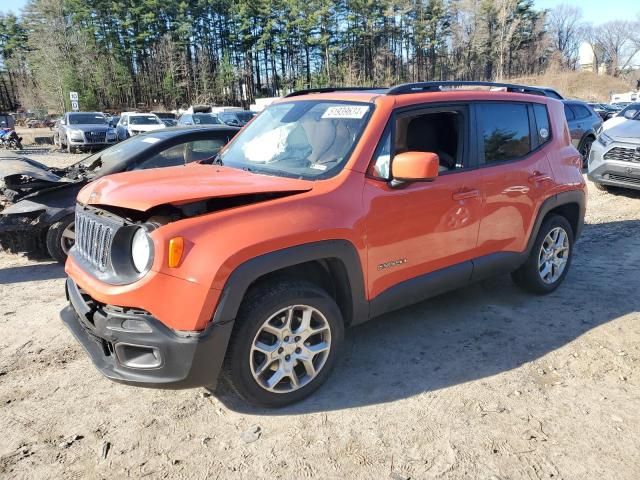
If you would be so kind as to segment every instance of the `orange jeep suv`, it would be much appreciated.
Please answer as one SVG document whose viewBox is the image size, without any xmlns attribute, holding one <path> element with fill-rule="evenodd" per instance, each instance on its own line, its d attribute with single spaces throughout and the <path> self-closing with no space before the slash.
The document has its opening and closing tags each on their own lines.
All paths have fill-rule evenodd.
<svg viewBox="0 0 640 480">
<path fill-rule="evenodd" d="M 327 89 L 296 92 L 271 105 L 244 128 L 212 162 L 110 175 L 86 185 L 77 198 L 76 242 L 66 263 L 68 304 L 61 318 L 88 352 L 98 369 L 111 380 L 133 385 L 166 388 L 214 387 L 221 372 L 241 397 L 254 404 L 277 407 L 305 398 L 327 379 L 338 358 L 346 327 L 497 274 L 510 273 L 517 284 L 540 295 L 555 290 L 566 277 L 585 213 L 586 191 L 579 153 L 572 145 L 562 102 L 545 96 L 545 90 L 515 85 L 454 82 L 397 85 L 389 89 Z"/>
</svg>

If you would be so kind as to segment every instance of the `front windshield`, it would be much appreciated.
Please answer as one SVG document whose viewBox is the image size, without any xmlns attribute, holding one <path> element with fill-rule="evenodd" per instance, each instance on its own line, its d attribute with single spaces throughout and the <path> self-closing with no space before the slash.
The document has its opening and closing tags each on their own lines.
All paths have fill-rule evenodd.
<svg viewBox="0 0 640 480">
<path fill-rule="evenodd" d="M 151 115 L 147 116 L 130 116 L 129 123 L 133 125 L 149 125 L 160 124 L 160 120 L 156 116 Z"/>
<path fill-rule="evenodd" d="M 106 124 L 107 122 L 106 117 L 100 114 L 69 114 L 69 125 L 95 124 Z"/>
<path fill-rule="evenodd" d="M 371 104 L 351 102 L 341 102 L 307 100 L 294 102 L 275 104 L 269 107 L 257 118 L 238 134 L 237 138 L 221 153 L 219 160 L 225 165 L 261 173 L 308 179 L 327 178 L 336 174 L 343 166 L 357 142 L 368 120 L 373 108 Z"/>
<path fill-rule="evenodd" d="M 217 116 L 210 114 L 194 114 L 193 117 L 193 123 L 197 125 L 208 125 L 221 124 L 221 123 Z"/>
</svg>

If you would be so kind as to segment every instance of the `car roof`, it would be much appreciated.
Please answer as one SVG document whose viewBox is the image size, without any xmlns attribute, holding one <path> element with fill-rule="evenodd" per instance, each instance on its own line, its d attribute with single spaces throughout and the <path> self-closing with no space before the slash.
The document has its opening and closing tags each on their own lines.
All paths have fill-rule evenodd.
<svg viewBox="0 0 640 480">
<path fill-rule="evenodd" d="M 555 90 L 551 88 L 497 82 L 475 81 L 432 81 L 401 84 L 390 88 L 384 87 L 339 87 L 317 88 L 295 91 L 288 94 L 284 98 L 297 97 L 316 94 L 324 95 L 329 98 L 371 102 L 375 98 L 381 95 L 394 96 L 423 93 L 439 93 L 464 90 L 476 90 L 481 86 L 500 93 L 519 93 L 530 94 L 557 99 L 562 99 L 561 95 Z"/>
</svg>

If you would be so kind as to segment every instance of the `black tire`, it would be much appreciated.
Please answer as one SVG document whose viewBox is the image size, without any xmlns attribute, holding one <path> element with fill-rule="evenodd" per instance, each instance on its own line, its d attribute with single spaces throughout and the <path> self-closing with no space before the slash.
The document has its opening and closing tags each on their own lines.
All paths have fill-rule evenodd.
<svg viewBox="0 0 640 480">
<path fill-rule="evenodd" d="M 588 159 L 591 148 L 593 143 L 595 139 L 591 136 L 587 136 L 583 141 L 580 149 L 580 153 L 582 157 L 582 162 L 583 168 L 587 168 L 588 164 Z"/>
<path fill-rule="evenodd" d="M 517 270 L 512 273 L 512 278 L 515 283 L 522 288 L 530 292 L 538 294 L 547 294 L 555 290 L 563 281 L 569 270 L 573 254 L 574 240 L 574 234 L 571 226 L 565 217 L 552 214 L 543 221 L 527 261 Z M 566 264 L 561 274 L 556 280 L 551 283 L 547 283 L 542 279 L 538 264 L 543 242 L 549 233 L 557 227 L 561 228 L 566 232 L 568 240 L 568 251 Z"/>
<path fill-rule="evenodd" d="M 330 374 L 341 349 L 344 337 L 344 323 L 340 310 L 332 297 L 312 283 L 301 281 L 281 281 L 273 285 L 266 285 L 255 288 L 245 298 L 238 314 L 227 352 L 223 369 L 223 373 L 235 392 L 246 401 L 255 405 L 272 408 L 282 407 L 299 401 L 311 394 L 324 383 Z M 251 351 L 254 339 L 265 323 L 270 317 L 285 308 L 294 305 L 305 305 L 317 310 L 324 316 L 331 332 L 330 348 L 323 365 L 317 374 L 307 384 L 289 392 L 281 393 L 272 392 L 261 386 L 253 376 L 251 366 L 252 355 Z"/>
<path fill-rule="evenodd" d="M 46 247 L 49 254 L 53 259 L 62 264 L 66 261 L 68 249 L 74 244 L 64 237 L 64 233 L 67 228 L 73 225 L 75 219 L 73 213 L 52 224 L 47 231 L 46 236 Z"/>
<path fill-rule="evenodd" d="M 596 189 L 605 192 L 610 192 L 612 191 L 612 187 L 602 184 L 593 182 L 596 188 Z"/>
</svg>

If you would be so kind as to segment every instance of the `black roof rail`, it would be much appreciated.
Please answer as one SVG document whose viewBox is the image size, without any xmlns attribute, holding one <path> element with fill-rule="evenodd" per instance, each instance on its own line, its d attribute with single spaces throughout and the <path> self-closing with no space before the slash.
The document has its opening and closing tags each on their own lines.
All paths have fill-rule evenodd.
<svg viewBox="0 0 640 480">
<path fill-rule="evenodd" d="M 321 93 L 357 91 L 370 91 L 376 93 L 386 93 L 389 88 L 383 87 L 324 87 L 322 88 L 314 88 L 296 91 L 287 94 L 284 98 L 288 98 L 298 96 L 315 93 Z"/>
<path fill-rule="evenodd" d="M 389 95 L 398 95 L 423 92 L 438 92 L 448 88 L 481 86 L 503 88 L 510 92 L 523 93 L 546 96 L 548 96 L 546 91 L 542 88 L 514 84 L 482 81 L 445 81 L 437 82 L 433 81 L 429 82 L 407 83 L 398 85 L 389 89 L 386 93 Z"/>
</svg>

